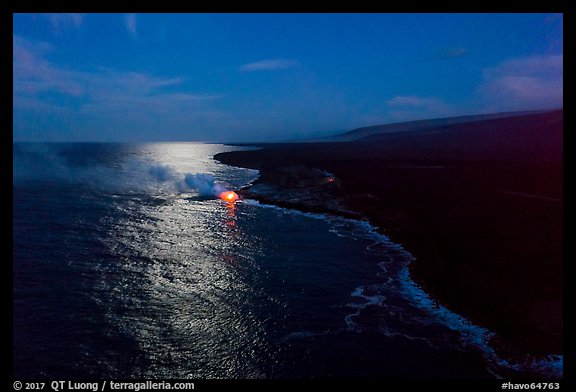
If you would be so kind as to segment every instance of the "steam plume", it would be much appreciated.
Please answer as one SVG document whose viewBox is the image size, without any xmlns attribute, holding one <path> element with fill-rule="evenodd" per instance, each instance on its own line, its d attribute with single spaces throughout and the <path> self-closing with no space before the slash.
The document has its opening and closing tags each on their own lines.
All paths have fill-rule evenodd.
<svg viewBox="0 0 576 392">
<path fill-rule="evenodd" d="M 201 173 L 199 174 L 187 174 L 184 179 L 185 184 L 191 189 L 197 191 L 200 196 L 218 196 L 222 192 L 227 191 L 226 187 L 219 183 L 215 182 L 215 178 L 209 174 Z"/>
</svg>

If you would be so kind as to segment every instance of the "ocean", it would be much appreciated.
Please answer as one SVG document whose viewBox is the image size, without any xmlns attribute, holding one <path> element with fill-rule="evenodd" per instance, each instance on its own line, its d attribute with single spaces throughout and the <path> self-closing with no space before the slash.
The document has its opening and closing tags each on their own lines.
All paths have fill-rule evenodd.
<svg viewBox="0 0 576 392">
<path fill-rule="evenodd" d="M 498 357 L 488 342 L 492 333 L 441 307 L 411 280 L 408 268 L 413 256 L 365 222 L 325 215 L 304 213 L 242 200 L 230 205 L 214 196 L 223 189 L 239 189 L 257 178 L 257 171 L 223 165 L 212 158 L 216 153 L 241 149 L 217 144 L 179 143 L 130 144 L 74 143 L 14 143 L 13 184 L 13 376 L 21 378 L 105 378 L 190 379 L 300 378 L 467 379 L 534 376 L 561 377 L 562 357 L 528 359 L 514 365 Z"/>
</svg>

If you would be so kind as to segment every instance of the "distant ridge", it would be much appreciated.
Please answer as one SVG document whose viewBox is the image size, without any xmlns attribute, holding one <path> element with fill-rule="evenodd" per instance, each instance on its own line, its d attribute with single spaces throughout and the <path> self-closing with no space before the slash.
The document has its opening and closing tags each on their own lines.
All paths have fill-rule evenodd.
<svg viewBox="0 0 576 392">
<path fill-rule="evenodd" d="M 561 162 L 563 155 L 563 109 L 541 111 L 506 113 L 417 121 L 405 123 L 362 128 L 342 134 L 341 139 L 329 138 L 317 141 L 259 144 L 260 147 L 272 147 L 253 154 L 237 152 L 225 156 L 237 155 L 249 159 L 241 161 L 246 167 L 258 168 L 258 162 L 263 161 L 270 163 L 287 164 L 293 160 L 292 155 L 313 157 L 314 161 L 382 160 L 407 162 L 420 161 L 502 160 L 524 162 Z M 283 149 L 284 154 L 278 154 L 275 148 Z"/>
<path fill-rule="evenodd" d="M 477 115 L 471 115 L 421 120 L 371 126 L 359 128 L 337 135 L 325 139 L 325 141 L 357 141 L 371 136 L 413 131 L 418 131 L 426 129 L 447 126 L 451 125 L 477 121 L 490 120 L 534 114 L 538 114 L 556 111 L 554 110 L 542 110 L 538 111 L 530 111 L 506 112 Z"/>
</svg>

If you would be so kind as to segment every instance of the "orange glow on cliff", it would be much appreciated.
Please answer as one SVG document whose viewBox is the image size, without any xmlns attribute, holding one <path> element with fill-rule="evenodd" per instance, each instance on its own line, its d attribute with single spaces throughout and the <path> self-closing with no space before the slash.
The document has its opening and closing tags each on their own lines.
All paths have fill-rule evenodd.
<svg viewBox="0 0 576 392">
<path fill-rule="evenodd" d="M 219 197 L 223 200 L 229 203 L 234 203 L 238 200 L 239 196 L 233 191 L 226 191 L 221 193 L 220 193 Z"/>
</svg>

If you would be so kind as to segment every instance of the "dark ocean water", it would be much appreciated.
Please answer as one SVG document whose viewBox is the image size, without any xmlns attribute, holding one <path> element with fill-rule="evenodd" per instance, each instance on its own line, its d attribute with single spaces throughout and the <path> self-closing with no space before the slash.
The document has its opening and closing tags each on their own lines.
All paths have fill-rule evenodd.
<svg viewBox="0 0 576 392">
<path fill-rule="evenodd" d="M 498 358 L 487 342 L 491 334 L 436 304 L 410 280 L 407 268 L 412 256 L 364 222 L 296 212 L 241 199 L 233 207 L 210 195 L 210 189 L 224 186 L 236 189 L 257 178 L 257 172 L 218 164 L 211 158 L 215 153 L 239 148 L 189 143 L 157 144 L 14 144 L 13 265 L 14 269 L 13 328 L 13 376 L 32 378 L 412 378 L 477 378 L 512 377 L 524 374 L 561 375 L 561 358 L 531 359 L 523 364 L 510 364 Z"/>
</svg>

